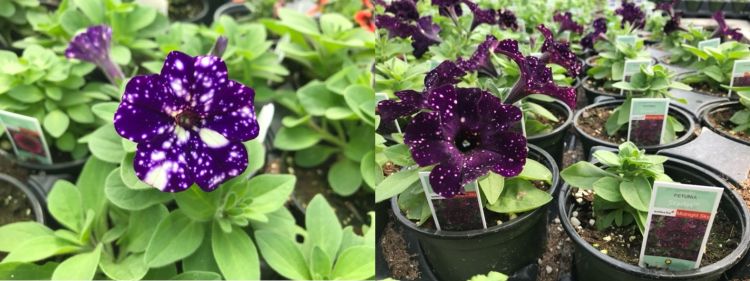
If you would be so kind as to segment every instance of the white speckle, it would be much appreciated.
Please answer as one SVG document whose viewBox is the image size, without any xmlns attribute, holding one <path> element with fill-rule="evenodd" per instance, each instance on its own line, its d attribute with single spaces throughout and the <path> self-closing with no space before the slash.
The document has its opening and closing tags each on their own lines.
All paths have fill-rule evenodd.
<svg viewBox="0 0 750 281">
<path fill-rule="evenodd" d="M 199 135 L 202 141 L 209 147 L 214 148 L 218 148 L 226 146 L 229 142 L 224 136 L 213 130 L 205 128 L 199 130 Z"/>
</svg>

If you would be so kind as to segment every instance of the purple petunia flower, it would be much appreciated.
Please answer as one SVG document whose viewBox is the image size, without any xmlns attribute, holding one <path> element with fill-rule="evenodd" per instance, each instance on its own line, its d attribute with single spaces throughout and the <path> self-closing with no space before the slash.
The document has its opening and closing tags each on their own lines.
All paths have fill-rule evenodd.
<svg viewBox="0 0 750 281">
<path fill-rule="evenodd" d="M 124 76 L 119 66 L 112 61 L 109 54 L 111 46 L 112 29 L 108 26 L 104 25 L 90 26 L 83 32 L 75 36 L 71 41 L 65 51 L 66 58 L 73 58 L 89 62 L 94 64 L 101 68 L 104 73 L 111 82 L 116 85 L 118 81 L 122 81 Z"/>
<path fill-rule="evenodd" d="M 393 1 L 386 7 L 385 11 L 394 14 L 398 18 L 411 20 L 415 21 L 419 19 L 419 14 L 416 5 L 415 1 L 411 0 L 399 0 L 397 1 Z"/>
<path fill-rule="evenodd" d="M 663 32 L 667 34 L 680 30 L 685 30 L 680 26 L 681 22 L 681 18 L 683 14 L 682 12 L 675 12 L 671 17 L 665 24 L 663 28 Z"/>
<path fill-rule="evenodd" d="M 526 140 L 522 134 L 511 131 L 514 124 L 522 118 L 520 108 L 503 103 L 496 97 L 487 92 L 475 88 L 467 89 L 446 85 L 428 99 L 427 103 L 434 111 L 418 113 L 405 129 L 404 142 L 409 148 L 416 163 L 420 166 L 436 165 L 430 175 L 430 184 L 437 193 L 445 197 L 451 197 L 460 193 L 462 186 L 492 171 L 506 177 L 519 175 L 525 164 L 527 153 Z"/>
<path fill-rule="evenodd" d="M 472 25 L 472 29 L 481 24 L 485 24 L 494 25 L 498 23 L 498 15 L 497 11 L 489 9 L 488 10 L 482 9 L 475 3 L 471 1 L 463 1 L 469 8 L 474 15 Z"/>
<path fill-rule="evenodd" d="M 640 29 L 645 26 L 645 14 L 636 4 L 631 2 L 627 2 L 627 0 L 623 0 L 621 6 L 615 10 L 615 14 L 622 16 L 623 20 L 622 21 L 621 26 L 624 27 L 625 23 L 630 23 L 632 27 Z"/>
<path fill-rule="evenodd" d="M 570 49 L 569 43 L 563 42 L 556 42 L 551 31 L 543 25 L 540 25 L 536 28 L 544 35 L 545 39 L 541 49 L 544 54 L 541 60 L 544 62 L 551 62 L 559 65 L 567 69 L 569 75 L 576 78 L 580 73 L 582 69 L 582 64 L 574 53 Z"/>
<path fill-rule="evenodd" d="M 718 11 L 713 14 L 713 17 L 716 21 L 718 25 L 717 29 L 715 31 L 712 36 L 714 38 L 718 37 L 724 39 L 722 40 L 731 39 L 736 41 L 740 41 L 743 37 L 742 32 L 739 32 L 739 28 L 731 28 L 727 25 L 722 11 Z"/>
<path fill-rule="evenodd" d="M 500 53 L 510 58 L 519 66 L 520 72 L 520 78 L 513 87 L 505 101 L 507 103 L 513 103 L 530 94 L 541 94 L 551 96 L 560 99 L 572 108 L 575 108 L 576 94 L 575 88 L 571 87 L 559 87 L 554 83 L 551 69 L 542 61 L 538 58 L 533 56 L 526 56 L 525 58 L 518 48 L 518 41 L 507 39 L 500 42 L 495 50 L 496 53 Z"/>
<path fill-rule="evenodd" d="M 560 32 L 568 30 L 574 33 L 580 34 L 583 33 L 583 27 L 572 19 L 572 14 L 569 12 L 562 13 L 558 12 L 554 14 L 553 19 L 556 22 L 560 24 Z"/>
<path fill-rule="evenodd" d="M 223 182 L 243 172 L 248 164 L 247 153 L 242 143 L 258 136 L 259 128 L 254 111 L 254 90 L 228 78 L 226 65 L 219 57 L 209 56 L 193 57 L 173 50 L 166 58 L 161 74 L 135 76 L 128 82 L 120 105 L 115 114 L 114 123 L 116 131 L 123 137 L 138 143 L 134 164 L 136 175 L 144 182 L 165 192 L 177 192 L 187 190 L 194 182 L 205 191 L 213 191 Z"/>
<path fill-rule="evenodd" d="M 438 35 L 440 27 L 432 22 L 432 18 L 429 16 L 421 17 L 415 22 L 414 22 L 407 18 L 401 18 L 388 15 L 377 15 L 375 21 L 376 26 L 388 30 L 390 37 L 411 38 L 414 55 L 419 58 L 425 53 L 430 46 L 439 43 L 440 39 Z"/>
<path fill-rule="evenodd" d="M 606 40 L 607 24 L 606 18 L 598 18 L 593 22 L 593 26 L 594 30 L 582 38 L 580 44 L 586 49 L 594 49 L 594 43 L 598 40 L 602 39 Z"/>
<path fill-rule="evenodd" d="M 501 28 L 505 28 L 510 29 L 516 31 L 519 27 L 515 14 L 511 11 L 506 9 L 504 9 L 498 12 L 498 24 Z"/>
<path fill-rule="evenodd" d="M 669 1 L 665 1 L 657 3 L 656 3 L 655 7 L 652 11 L 663 11 L 667 13 L 669 15 L 673 15 L 674 13 L 674 7 L 677 3 L 677 0 L 673 0 Z"/>
</svg>

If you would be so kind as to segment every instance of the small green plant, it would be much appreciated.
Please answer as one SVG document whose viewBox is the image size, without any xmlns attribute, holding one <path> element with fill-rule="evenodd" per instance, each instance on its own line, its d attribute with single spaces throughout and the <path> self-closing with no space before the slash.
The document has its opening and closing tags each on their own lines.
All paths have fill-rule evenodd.
<svg viewBox="0 0 750 281">
<path fill-rule="evenodd" d="M 730 118 L 730 122 L 737 126 L 733 127 L 733 131 L 740 132 L 744 132 L 750 134 L 750 92 L 737 92 L 740 98 L 740 102 L 744 107 L 744 109 L 738 111 Z"/>
<path fill-rule="evenodd" d="M 572 165 L 562 171 L 561 176 L 570 186 L 582 189 L 594 191 L 593 207 L 597 229 L 603 230 L 611 226 L 623 227 L 631 225 L 634 221 L 642 234 L 646 223 L 650 201 L 652 185 L 654 181 L 672 181 L 670 177 L 664 173 L 663 163 L 667 161 L 667 157 L 654 155 L 647 155 L 644 150 L 639 150 L 632 142 L 627 142 L 620 145 L 618 154 L 603 150 L 596 151 L 593 155 L 602 165 L 596 165 L 589 162 L 582 161 Z"/>
<path fill-rule="evenodd" d="M 733 41 L 723 43 L 717 48 L 707 47 L 702 50 L 690 45 L 683 45 L 684 48 L 695 56 L 700 59 L 692 65 L 698 72 L 686 76 L 681 82 L 691 85 L 704 84 L 708 86 L 712 91 L 717 92 L 722 91 L 722 87 L 727 87 L 730 83 L 735 60 L 747 58 L 750 54 L 750 48 L 745 44 Z"/>
<path fill-rule="evenodd" d="M 594 65 L 586 73 L 595 80 L 605 80 L 605 88 L 611 88 L 611 84 L 618 80 L 622 80 L 623 76 L 624 65 L 626 60 L 641 59 L 651 59 L 650 55 L 643 48 L 643 40 L 638 40 L 634 45 L 624 44 L 620 42 L 611 42 L 599 41 L 602 43 L 597 43 L 597 50 L 600 50 L 598 59 L 594 60 Z"/>
<path fill-rule="evenodd" d="M 40 4 L 38 0 L 9 0 L 0 2 L 0 46 L 8 48 L 11 44 L 16 35 L 21 37 L 28 36 L 32 34 L 31 30 L 26 19 L 26 14 L 31 11 L 35 11 L 40 9 Z"/>
<path fill-rule="evenodd" d="M 673 98 L 668 90 L 673 89 L 691 90 L 691 87 L 680 82 L 674 80 L 673 74 L 665 67 L 661 65 L 653 66 L 641 66 L 640 72 L 634 74 L 628 82 L 622 81 L 613 84 L 614 87 L 624 90 L 626 94 L 626 99 L 624 103 L 615 109 L 608 119 L 605 125 L 606 130 L 609 135 L 613 135 L 625 127 L 629 120 L 631 103 L 633 98 Z M 665 131 L 662 138 L 662 143 L 667 143 L 676 139 L 676 133 L 684 131 L 684 126 L 677 120 L 669 115 L 666 122 Z M 686 103 L 683 99 L 679 101 Z"/>
<path fill-rule="evenodd" d="M 504 281 L 508 280 L 508 276 L 498 272 L 492 271 L 485 275 L 478 275 L 474 276 L 470 279 L 467 281 Z"/>
<path fill-rule="evenodd" d="M 54 141 L 49 144 L 54 144 L 58 150 L 70 153 L 75 158 L 82 158 L 87 152 L 86 146 L 78 142 L 79 138 L 89 132 L 96 124 L 96 119 L 91 107 L 98 103 L 119 98 L 118 89 L 109 84 L 99 83 L 87 83 L 83 78 L 95 68 L 93 64 L 72 61 L 64 57 L 57 55 L 51 50 L 36 45 L 32 45 L 25 49 L 20 57 L 10 51 L 0 51 L 0 87 L 0 109 L 9 111 L 33 117 L 39 120 L 47 135 Z"/>
</svg>

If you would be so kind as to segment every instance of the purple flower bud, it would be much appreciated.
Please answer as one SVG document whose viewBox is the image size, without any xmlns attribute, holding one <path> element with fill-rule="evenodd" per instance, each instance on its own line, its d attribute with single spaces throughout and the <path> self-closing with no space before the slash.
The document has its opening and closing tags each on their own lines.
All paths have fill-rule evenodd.
<svg viewBox="0 0 750 281">
<path fill-rule="evenodd" d="M 98 66 L 112 83 L 117 85 L 118 81 L 125 79 L 119 66 L 112 61 L 109 54 L 111 46 L 111 40 L 112 30 L 109 26 L 103 25 L 97 25 L 88 28 L 74 37 L 69 44 L 65 52 L 67 58 L 83 60 L 94 64 Z"/>
<path fill-rule="evenodd" d="M 602 38 L 602 35 L 606 34 L 607 30 L 607 23 L 606 18 L 597 18 L 593 23 L 593 31 L 582 38 L 580 44 L 586 49 L 594 49 L 594 45 L 596 41 Z"/>
<path fill-rule="evenodd" d="M 711 36 L 714 38 L 721 38 L 724 40 L 731 39 L 736 41 L 740 41 L 743 37 L 742 33 L 739 32 L 739 28 L 731 28 L 727 25 L 722 11 L 718 11 L 713 14 L 713 18 L 717 21 L 718 26 L 713 35 Z"/>
</svg>

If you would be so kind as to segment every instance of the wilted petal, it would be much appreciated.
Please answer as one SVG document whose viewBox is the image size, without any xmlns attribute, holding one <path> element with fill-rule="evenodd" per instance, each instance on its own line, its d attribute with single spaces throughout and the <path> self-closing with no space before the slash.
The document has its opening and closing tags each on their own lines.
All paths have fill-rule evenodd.
<svg viewBox="0 0 750 281">
<path fill-rule="evenodd" d="M 183 135 L 173 134 L 162 142 L 143 142 L 138 144 L 137 151 L 134 160 L 134 167 L 137 177 L 144 182 L 162 191 L 169 192 L 177 192 L 186 190 L 194 183 L 193 174 L 185 154 L 192 150 L 186 138 L 190 138 L 189 132 L 183 132 Z"/>
<path fill-rule="evenodd" d="M 222 183 L 242 173 L 247 168 L 248 162 L 248 158 L 247 151 L 242 143 L 230 143 L 222 147 L 213 148 L 208 145 L 200 138 L 192 138 L 190 142 L 192 150 L 189 153 L 191 167 L 191 171 L 195 179 L 195 183 L 204 191 L 213 191 Z"/>
</svg>

